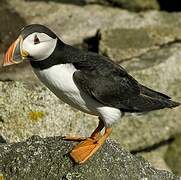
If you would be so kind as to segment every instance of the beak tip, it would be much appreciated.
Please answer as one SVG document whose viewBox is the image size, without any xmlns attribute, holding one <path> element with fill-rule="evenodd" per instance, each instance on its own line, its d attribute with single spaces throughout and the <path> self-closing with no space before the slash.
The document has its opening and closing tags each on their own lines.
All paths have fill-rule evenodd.
<svg viewBox="0 0 181 180">
<path fill-rule="evenodd" d="M 4 62 L 0 65 L 3 67 L 9 66 L 15 64 L 13 61 L 8 61 L 10 62 Z"/>
<path fill-rule="evenodd" d="M 1 64 L 1 67 L 5 67 L 9 65 L 6 64 Z"/>
</svg>

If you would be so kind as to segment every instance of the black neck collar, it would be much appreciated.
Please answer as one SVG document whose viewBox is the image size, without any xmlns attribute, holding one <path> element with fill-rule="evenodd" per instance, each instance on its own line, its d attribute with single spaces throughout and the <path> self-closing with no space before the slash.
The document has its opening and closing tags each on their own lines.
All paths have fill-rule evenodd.
<svg viewBox="0 0 181 180">
<path fill-rule="evenodd" d="M 47 59 L 38 61 L 32 60 L 30 58 L 30 64 L 31 64 L 33 68 L 41 70 L 46 69 L 58 64 L 64 64 L 65 62 L 63 61 L 63 57 L 61 62 L 61 57 L 65 47 L 65 44 L 61 41 L 58 39 L 57 44 L 54 51 Z"/>
</svg>

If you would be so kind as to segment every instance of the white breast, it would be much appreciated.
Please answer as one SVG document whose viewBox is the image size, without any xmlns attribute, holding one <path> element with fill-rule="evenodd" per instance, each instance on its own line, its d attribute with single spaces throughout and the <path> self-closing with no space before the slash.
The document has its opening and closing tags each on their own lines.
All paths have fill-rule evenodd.
<svg viewBox="0 0 181 180">
<path fill-rule="evenodd" d="M 76 70 L 74 66 L 71 64 L 59 64 L 61 65 L 56 65 L 44 70 L 38 70 L 34 69 L 35 74 L 39 77 L 39 78 L 53 93 L 63 101 L 74 107 L 87 113 L 94 114 L 96 115 L 96 113 L 93 107 L 97 106 L 98 104 L 97 102 L 83 92 L 79 90 L 74 82 L 73 78 L 73 74 Z"/>
<path fill-rule="evenodd" d="M 38 70 L 34 69 L 35 74 L 36 74 L 41 81 L 58 97 L 63 101 L 68 104 L 84 112 L 95 115 L 99 116 L 109 124 L 109 122 L 111 123 L 120 118 L 121 114 L 120 110 L 115 108 L 110 107 L 106 107 L 101 104 L 95 100 L 90 96 L 84 93 L 83 91 L 79 90 L 75 83 L 73 79 L 73 75 L 76 70 L 77 72 L 77 69 L 71 64 L 59 64 L 61 65 L 56 65 L 44 70 Z"/>
</svg>

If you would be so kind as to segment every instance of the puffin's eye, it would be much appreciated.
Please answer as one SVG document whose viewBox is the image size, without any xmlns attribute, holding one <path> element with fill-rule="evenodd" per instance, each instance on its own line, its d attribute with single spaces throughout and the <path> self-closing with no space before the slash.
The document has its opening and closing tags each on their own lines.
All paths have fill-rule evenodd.
<svg viewBox="0 0 181 180">
<path fill-rule="evenodd" d="M 35 45 L 40 43 L 40 41 L 37 35 L 35 35 L 34 38 L 34 43 Z"/>
</svg>

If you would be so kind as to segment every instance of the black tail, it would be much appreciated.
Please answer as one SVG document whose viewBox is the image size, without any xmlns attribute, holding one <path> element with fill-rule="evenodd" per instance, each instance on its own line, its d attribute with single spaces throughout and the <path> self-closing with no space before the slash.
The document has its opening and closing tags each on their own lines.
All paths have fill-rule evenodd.
<svg viewBox="0 0 181 180">
<path fill-rule="evenodd" d="M 153 90 L 141 85 L 141 93 L 138 98 L 139 98 L 139 105 L 138 103 L 134 103 L 137 105 L 133 108 L 135 108 L 135 112 L 146 112 L 150 111 L 155 110 L 166 108 L 173 108 L 180 105 L 180 103 L 178 102 L 172 101 L 170 97 L 166 95 L 159 92 Z M 137 99 L 134 100 L 137 101 Z"/>
</svg>

